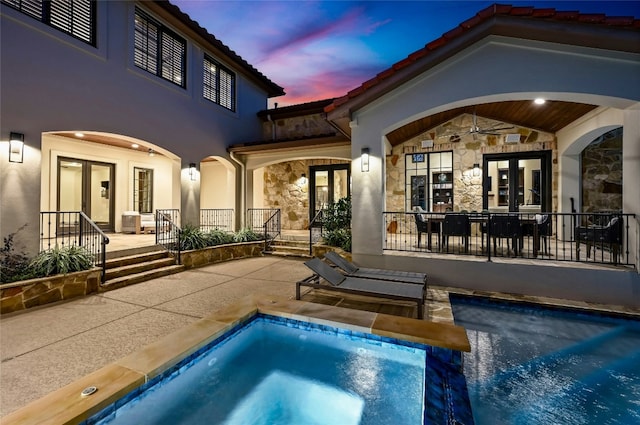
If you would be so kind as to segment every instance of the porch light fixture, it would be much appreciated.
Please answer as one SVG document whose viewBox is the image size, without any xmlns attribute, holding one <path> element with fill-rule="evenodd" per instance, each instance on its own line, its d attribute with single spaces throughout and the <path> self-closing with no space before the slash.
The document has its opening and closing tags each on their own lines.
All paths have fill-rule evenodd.
<svg viewBox="0 0 640 425">
<path fill-rule="evenodd" d="M 369 148 L 362 148 L 361 153 L 361 171 L 364 172 L 369 172 L 369 159 L 370 161 L 369 154 Z"/>
<path fill-rule="evenodd" d="M 24 134 L 20 133 L 10 132 L 9 149 L 9 162 L 19 163 L 23 163 L 24 147 Z"/>
<path fill-rule="evenodd" d="M 302 173 L 300 178 L 300 182 L 302 186 L 303 185 L 307 183 L 306 173 Z"/>
<path fill-rule="evenodd" d="M 190 163 L 189 166 L 189 174 L 191 182 L 196 180 L 196 164 L 194 163 Z"/>
<path fill-rule="evenodd" d="M 153 149 L 149 148 L 148 151 L 148 155 L 151 157 L 155 156 L 155 151 Z"/>
<path fill-rule="evenodd" d="M 479 176 L 480 174 L 480 167 L 479 163 L 474 163 L 473 166 L 473 175 L 475 176 Z"/>
</svg>

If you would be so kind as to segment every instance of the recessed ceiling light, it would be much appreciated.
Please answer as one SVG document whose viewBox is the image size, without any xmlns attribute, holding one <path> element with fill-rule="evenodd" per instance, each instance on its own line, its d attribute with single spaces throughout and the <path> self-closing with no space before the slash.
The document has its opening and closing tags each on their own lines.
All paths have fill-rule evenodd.
<svg viewBox="0 0 640 425">
<path fill-rule="evenodd" d="M 139 145 L 135 143 L 134 143 L 130 146 L 135 149 L 139 148 Z"/>
<path fill-rule="evenodd" d="M 546 101 L 545 99 L 541 98 L 536 98 L 534 101 L 535 104 L 540 105 L 544 104 Z"/>
<path fill-rule="evenodd" d="M 81 132 L 77 132 L 76 131 L 75 136 L 80 138 L 84 137 L 84 134 Z"/>
</svg>

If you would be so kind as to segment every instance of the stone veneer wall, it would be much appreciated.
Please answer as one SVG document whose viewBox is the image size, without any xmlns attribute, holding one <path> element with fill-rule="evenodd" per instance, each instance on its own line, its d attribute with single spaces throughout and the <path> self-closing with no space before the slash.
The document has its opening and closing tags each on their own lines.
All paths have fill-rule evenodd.
<svg viewBox="0 0 640 425">
<path fill-rule="evenodd" d="M 323 114 L 317 114 L 313 114 L 282 119 L 278 119 L 274 123 L 267 121 L 263 123 L 263 138 L 266 140 L 280 139 L 278 138 L 290 139 L 332 134 L 337 132 L 326 120 Z"/>
<path fill-rule="evenodd" d="M 386 157 L 386 211 L 404 212 L 405 208 L 405 154 L 422 152 L 427 153 L 453 151 L 453 187 L 454 211 L 482 211 L 482 176 L 474 176 L 471 170 L 475 163 L 483 164 L 483 154 L 510 153 L 548 150 L 552 150 L 552 209 L 557 212 L 557 183 L 558 177 L 557 142 L 553 134 L 517 127 L 504 133 L 520 133 L 520 143 L 508 144 L 503 143 L 504 136 L 484 135 L 477 134 L 475 140 L 472 135 L 463 136 L 459 142 L 450 142 L 448 137 L 439 137 L 439 135 L 446 134 L 453 128 L 463 131 L 472 127 L 472 115 L 464 114 L 441 126 L 413 138 L 393 148 L 391 154 Z M 482 129 L 499 123 L 479 117 L 478 124 Z M 434 139 L 434 148 L 421 148 L 421 140 Z"/>
<path fill-rule="evenodd" d="M 98 292 L 101 271 L 97 269 L 28 280 L 4 284 L 0 285 L 0 313 L 4 314 L 25 309 L 58 301 L 65 300 Z"/>
<path fill-rule="evenodd" d="M 622 128 L 618 128 L 607 133 L 595 140 L 583 150 L 581 157 L 582 169 L 582 212 L 610 211 L 622 210 Z"/>
<path fill-rule="evenodd" d="M 347 164 L 351 161 L 340 160 L 316 159 L 314 160 L 303 160 L 291 161 L 275 164 L 265 167 L 264 176 L 264 208 L 281 208 L 281 225 L 283 230 L 304 230 L 308 228 L 309 222 L 309 187 L 310 167 L 320 165 Z M 299 181 L 303 172 L 308 180 L 303 184 Z"/>
</svg>

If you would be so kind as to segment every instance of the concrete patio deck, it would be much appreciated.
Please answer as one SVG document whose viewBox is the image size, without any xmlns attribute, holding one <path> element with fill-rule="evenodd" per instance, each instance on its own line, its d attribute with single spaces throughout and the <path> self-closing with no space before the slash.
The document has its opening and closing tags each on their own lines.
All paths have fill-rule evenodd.
<svg viewBox="0 0 640 425">
<path fill-rule="evenodd" d="M 31 402 L 145 346 L 250 294 L 260 294 L 295 299 L 295 281 L 308 276 L 310 272 L 299 259 L 268 256 L 224 262 L 156 279 L 108 292 L 0 316 L 0 388 L 0 416 L 4 416 Z M 309 290 L 303 295 L 302 300 L 312 302 L 402 316 L 415 317 L 415 305 L 392 301 Z M 474 293 L 447 288 L 429 287 L 425 310 L 425 320 L 453 323 L 453 319 L 449 302 L 449 292 Z M 531 297 L 516 297 L 516 299 L 629 313 L 614 306 L 600 306 Z"/>
</svg>

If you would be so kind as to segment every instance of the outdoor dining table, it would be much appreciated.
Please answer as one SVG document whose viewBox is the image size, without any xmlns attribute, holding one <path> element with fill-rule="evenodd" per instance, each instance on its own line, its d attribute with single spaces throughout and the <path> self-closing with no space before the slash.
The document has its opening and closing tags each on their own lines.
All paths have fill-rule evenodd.
<svg viewBox="0 0 640 425">
<path fill-rule="evenodd" d="M 528 214 L 519 216 L 521 228 L 527 225 L 532 225 L 533 249 L 533 256 L 537 258 L 540 247 L 538 223 L 535 217 Z M 432 236 L 433 232 L 431 223 L 435 223 L 440 224 L 438 228 L 442 230 L 442 225 L 446 214 L 430 214 L 424 219 L 427 223 L 427 248 L 430 252 L 432 249 Z M 454 213 L 457 214 L 465 214 L 469 216 L 469 219 L 472 224 L 488 224 L 490 214 L 476 213 Z M 489 235 L 487 232 L 487 246 L 490 247 Z M 438 231 L 440 234 L 441 230 Z"/>
</svg>

